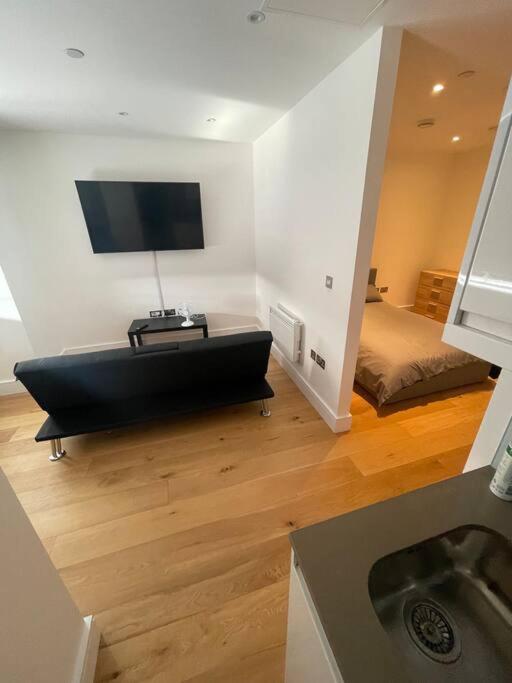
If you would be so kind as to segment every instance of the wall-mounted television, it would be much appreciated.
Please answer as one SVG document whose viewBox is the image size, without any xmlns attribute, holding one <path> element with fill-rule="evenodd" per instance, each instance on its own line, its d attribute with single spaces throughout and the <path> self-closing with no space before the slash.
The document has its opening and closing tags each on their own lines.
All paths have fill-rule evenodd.
<svg viewBox="0 0 512 683">
<path fill-rule="evenodd" d="M 179 182 L 77 181 L 76 185 L 92 247 L 94 253 L 130 252 L 143 251 L 203 249 L 204 245 L 200 190 L 199 183 Z"/>
</svg>

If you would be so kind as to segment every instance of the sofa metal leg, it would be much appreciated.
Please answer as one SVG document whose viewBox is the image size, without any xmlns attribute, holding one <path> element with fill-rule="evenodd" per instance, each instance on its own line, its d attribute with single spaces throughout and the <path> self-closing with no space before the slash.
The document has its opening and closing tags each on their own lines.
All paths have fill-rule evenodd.
<svg viewBox="0 0 512 683">
<path fill-rule="evenodd" d="M 269 410 L 267 400 L 263 399 L 262 401 L 261 399 L 261 410 L 260 412 L 261 416 L 268 417 L 271 415 L 271 411 Z"/>
<path fill-rule="evenodd" d="M 51 454 L 49 457 L 49 461 L 55 461 L 59 460 L 66 455 L 66 451 L 62 449 L 61 440 L 60 438 L 58 439 L 51 439 Z"/>
</svg>

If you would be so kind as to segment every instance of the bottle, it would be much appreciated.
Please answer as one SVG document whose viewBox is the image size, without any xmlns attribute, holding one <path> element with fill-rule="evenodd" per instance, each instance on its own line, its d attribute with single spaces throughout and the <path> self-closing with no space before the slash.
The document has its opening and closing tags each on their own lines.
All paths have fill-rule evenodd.
<svg viewBox="0 0 512 683">
<path fill-rule="evenodd" d="M 499 463 L 494 476 L 491 482 L 490 487 L 491 492 L 500 498 L 507 501 L 512 501 L 512 444 L 509 443 L 506 448 L 504 453 Z"/>
</svg>

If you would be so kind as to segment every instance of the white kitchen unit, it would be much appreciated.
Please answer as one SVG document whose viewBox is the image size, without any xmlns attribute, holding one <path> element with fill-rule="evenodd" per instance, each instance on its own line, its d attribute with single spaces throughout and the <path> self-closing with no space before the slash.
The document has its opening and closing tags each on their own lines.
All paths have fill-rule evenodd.
<svg viewBox="0 0 512 683">
<path fill-rule="evenodd" d="M 444 341 L 503 368 L 501 375 L 467 462 L 465 471 L 486 465 L 492 462 L 495 466 L 508 442 L 512 440 L 512 203 L 512 80 L 505 101 L 489 164 L 481 192 L 443 336 Z"/>
<path fill-rule="evenodd" d="M 511 133 L 512 117 L 512 84 L 509 88 L 470 234 L 443 337 L 446 342 L 508 370 L 512 370 L 512 137 Z"/>
<path fill-rule="evenodd" d="M 299 567 L 292 551 L 292 559 L 290 579 L 285 679 L 285 683 L 343 683 L 343 681 L 322 627 L 320 623 L 309 592 Z"/>
</svg>

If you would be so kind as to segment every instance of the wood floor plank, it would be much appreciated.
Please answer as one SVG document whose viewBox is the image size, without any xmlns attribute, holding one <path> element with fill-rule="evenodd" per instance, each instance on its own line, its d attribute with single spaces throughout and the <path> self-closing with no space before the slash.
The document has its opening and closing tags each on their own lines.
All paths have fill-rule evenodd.
<svg viewBox="0 0 512 683">
<path fill-rule="evenodd" d="M 57 497 L 53 500 L 58 501 L 58 492 L 61 485 L 65 489 L 72 487 L 75 482 L 86 475 L 89 465 L 89 457 L 81 458 L 73 452 L 57 463 L 48 461 L 48 456 L 42 460 L 42 467 L 26 470 L 22 468 L 10 474 L 6 473 L 13 488 L 22 502 L 22 492 L 47 490 L 51 499 L 53 494 Z M 6 465 L 6 469 L 10 470 L 10 465 Z M 23 454 L 18 457 L 23 458 Z"/>
<path fill-rule="evenodd" d="M 32 434 L 28 439 L 24 440 L 10 441 L 0 443 L 0 457 L 2 461 L 7 462 L 7 457 L 16 458 L 22 466 L 21 469 L 31 469 L 24 461 L 26 455 L 39 454 L 40 462 L 47 458 L 50 452 L 49 444 L 44 442 L 36 443 Z M 10 430 L 13 435 L 15 430 Z"/>
<path fill-rule="evenodd" d="M 333 516 L 401 494 L 412 488 L 429 484 L 447 477 L 447 471 L 439 461 L 430 459 L 374 475 L 307 495 L 282 504 L 243 516 L 215 521 L 103 556 L 64 568 L 61 573 L 84 614 L 98 612 L 136 599 L 138 595 L 147 595 L 181 565 L 188 567 L 191 562 L 215 562 L 219 553 L 228 558 L 233 550 L 243 552 L 248 548 L 257 553 L 256 546 L 264 540 L 286 537 L 290 531 L 310 525 Z"/>
<path fill-rule="evenodd" d="M 175 500 L 199 495 L 293 470 L 318 464 L 332 458 L 332 447 L 335 442 L 331 439 L 327 439 L 323 442 L 319 441 L 313 444 L 296 447 L 268 454 L 256 455 L 251 457 L 248 451 L 223 454 L 220 462 L 211 464 L 204 462 L 200 466 L 193 465 L 172 477 L 172 493 Z M 177 464 L 173 461 L 173 470 Z"/>
<path fill-rule="evenodd" d="M 152 680 L 165 680 L 166 664 L 161 662 L 160 655 L 172 657 L 175 644 L 172 634 L 183 634 L 182 627 L 186 632 L 194 622 L 195 617 L 178 621 L 107 648 L 108 656 L 101 654 L 100 661 L 106 662 L 105 667 L 100 666 L 98 681 L 117 679 L 123 681 Z M 384 481 L 386 480 L 386 493 L 397 495 L 404 491 L 403 474 L 395 471 L 382 473 L 373 477 L 363 486 L 362 480 L 345 486 L 348 495 L 340 497 L 339 489 L 331 499 L 331 503 L 338 504 L 338 510 L 344 506 L 354 510 L 354 504 L 373 502 L 381 499 Z M 422 483 L 432 483 L 447 475 L 433 462 L 415 464 L 415 474 Z M 190 667 L 196 668 L 197 662 L 191 662 L 188 656 L 180 659 L 180 665 L 172 667 L 172 674 L 169 680 L 186 680 L 191 671 Z M 138 663 L 144 659 L 139 653 L 148 651 L 156 647 L 158 656 L 154 656 L 154 649 L 147 669 Z M 246 606 L 250 611 L 252 604 L 250 600 L 254 593 L 246 598 L 242 597 L 235 600 L 236 603 L 243 600 Z M 252 617 L 248 616 L 249 623 L 244 621 L 243 628 L 250 632 Z M 162 640 L 169 644 L 162 654 L 159 646 Z M 215 658 L 218 654 L 218 648 L 213 651 L 209 650 Z M 215 618 L 216 610 L 207 614 Z M 282 632 L 284 637 L 285 623 L 282 623 Z M 228 642 L 223 640 L 222 647 Z M 227 618 L 223 615 L 222 622 Z M 340 505 L 340 499 L 345 502 Z M 134 647 L 124 647 L 129 644 Z M 227 659 L 235 655 L 228 655 Z"/>
<path fill-rule="evenodd" d="M 276 647 L 268 648 L 264 650 L 236 660 L 225 663 L 220 666 L 193 677 L 185 679 L 184 683 L 241 683 L 241 680 L 253 683 L 281 683 L 284 679 L 285 645 L 283 644 Z M 243 671 L 243 680 L 240 676 Z"/>
<path fill-rule="evenodd" d="M 340 455 L 351 455 L 355 453 L 369 449 L 380 447 L 386 447 L 404 440 L 410 438 L 410 434 L 398 423 L 390 423 L 360 431 L 352 431 L 339 435 L 331 451 L 331 456 L 336 457 Z"/>
<path fill-rule="evenodd" d="M 18 415 L 25 415 L 31 412 L 37 412 L 40 416 L 42 415 L 41 410 L 36 402 L 26 391 L 22 393 L 9 395 L 0 397 L 0 416 L 3 417 Z"/>
<path fill-rule="evenodd" d="M 447 451 L 437 456 L 437 459 L 443 466 L 446 469 L 450 476 L 454 476 L 460 473 L 463 469 L 469 454 L 470 448 L 466 446 Z"/>
<path fill-rule="evenodd" d="M 118 493 L 105 493 L 104 495 L 81 502 L 29 514 L 30 519 L 40 538 L 57 537 L 72 532 L 131 515 L 135 513 L 165 506 L 169 503 L 169 493 L 167 484 L 164 480 Z"/>
<path fill-rule="evenodd" d="M 258 403 L 250 403 L 203 412 L 199 423 L 197 414 L 146 422 L 136 426 L 115 430 L 111 432 L 85 435 L 73 439 L 73 452 L 78 453 L 93 453 L 95 458 L 105 454 L 111 454 L 119 450 L 139 448 L 143 453 L 149 445 L 168 443 L 170 447 L 182 437 L 201 442 L 203 447 L 209 443 L 209 437 L 215 436 L 219 438 L 233 432 L 243 431 L 248 422 L 257 430 L 265 431 L 275 429 L 275 421 L 260 417 Z M 272 416 L 280 418 L 281 414 L 293 413 L 300 408 L 302 421 L 313 420 L 318 422 L 320 418 L 314 409 L 295 393 L 290 405 L 279 399 L 272 399 Z M 198 423 L 202 427 L 198 433 Z"/>
<path fill-rule="evenodd" d="M 28 426 L 34 434 L 34 427 L 37 426 L 37 430 L 43 421 L 41 412 L 35 411 L 27 412 L 20 414 L 3 414 L 3 410 L 0 414 L 0 430 L 19 430 Z"/>
<path fill-rule="evenodd" d="M 59 536 L 56 540 L 51 555 L 53 562 L 59 568 L 136 545 L 148 539 L 153 540 L 219 519 L 242 516 L 267 507 L 274 507 L 298 496 L 317 490 L 352 480 L 361 476 L 354 464 L 348 458 L 341 458 L 260 479 L 192 498 L 173 500 L 174 481 L 170 480 L 170 505 L 154 509 Z"/>
<path fill-rule="evenodd" d="M 479 428 L 481 420 L 473 418 L 454 427 L 442 429 L 438 432 L 430 433 L 427 438 L 423 435 L 400 441 L 387 447 L 379 447 L 351 455 L 351 459 L 363 475 L 368 475 L 429 457 L 433 455 L 440 454 L 447 450 L 467 446 L 467 454 Z"/>
<path fill-rule="evenodd" d="M 98 657 L 97 680 L 101 682 L 115 680 L 119 683 L 130 683 L 150 680 L 159 682 L 182 681 L 205 672 L 232 658 L 241 658 L 252 653 L 284 644 L 288 581 L 284 580 L 225 603 L 219 610 L 205 611 L 111 646 L 101 649 Z"/>
<path fill-rule="evenodd" d="M 69 455 L 57 464 L 48 462 L 48 444 L 36 444 L 32 438 L 46 416 L 27 394 L 0 398 L 0 467 L 5 471 L 82 614 L 96 614 L 103 636 L 95 681 L 176 683 L 283 683 L 290 531 L 396 496 L 460 473 L 493 390 L 494 381 L 378 409 L 365 396 L 354 393 L 352 404 L 353 428 L 349 434 L 334 435 L 278 365 L 271 360 L 268 378 L 276 393 L 270 419 L 260 418 L 257 403 L 238 406 L 66 440 Z"/>
<path fill-rule="evenodd" d="M 376 409 L 368 403 L 364 412 L 353 415 L 351 432 L 358 432 L 396 422 L 400 422 L 407 418 L 421 415 L 441 413 L 448 408 L 455 407 L 457 403 L 450 397 L 447 398 L 443 397 L 438 400 L 431 400 L 424 402 L 419 399 L 403 402 L 407 405 L 395 404 Z"/>
<path fill-rule="evenodd" d="M 444 429 L 458 428 L 460 425 L 480 421 L 485 411 L 479 410 L 468 412 L 467 408 L 463 406 L 457 406 L 435 414 L 419 415 L 399 422 L 400 426 L 408 434 L 413 437 L 420 436 L 424 436 L 431 433 L 437 433 Z"/>
<path fill-rule="evenodd" d="M 150 444 L 143 448 L 132 448 L 119 450 L 107 457 L 94 456 L 89 470 L 89 474 L 97 474 L 121 469 L 169 459 L 170 457 L 189 456 L 198 452 L 204 453 L 206 459 L 211 451 L 233 452 L 238 453 L 241 449 L 245 450 L 249 449 L 253 452 L 275 452 L 302 444 L 306 440 L 313 441 L 324 436 L 333 438 L 332 432 L 317 414 L 306 417 L 294 410 L 291 415 L 272 417 L 272 425 L 264 424 L 265 418 L 255 417 L 236 428 L 219 430 L 206 439 L 204 434 L 195 433 Z"/>
<path fill-rule="evenodd" d="M 172 571 L 155 576 L 149 593 L 96 614 L 97 624 L 101 631 L 104 644 L 110 645 L 141 634 L 183 618 L 207 610 L 219 608 L 225 602 L 287 578 L 290 560 L 289 544 L 283 536 L 258 544 L 257 548 L 253 546 L 234 548 L 224 553 L 210 554 L 205 558 L 190 560 L 185 563 L 175 564 Z"/>
<path fill-rule="evenodd" d="M 1 430 L 0 431 L 0 444 L 7 443 L 10 441 L 16 430 L 14 429 L 3 429 Z"/>
<path fill-rule="evenodd" d="M 40 444 L 36 444 L 32 439 L 27 440 L 11 441 L 10 446 L 20 445 L 21 447 L 12 451 L 7 455 L 0 454 L 0 466 L 7 475 L 13 476 L 17 474 L 21 475 L 18 479 L 18 487 L 20 490 L 23 486 L 23 482 L 28 482 L 27 488 L 31 488 L 33 484 L 40 481 L 37 477 L 37 472 L 33 472 L 25 476 L 21 473 L 27 473 L 33 470 L 39 470 L 39 473 L 54 476 L 55 472 L 54 463 L 49 461 L 50 447 L 48 443 Z M 91 460 L 90 456 L 84 455 L 79 456 L 72 452 L 67 459 L 65 469 L 69 471 L 73 466 L 82 471 L 86 471 Z"/>
<path fill-rule="evenodd" d="M 289 433 L 283 432 L 277 436 L 272 432 L 259 440 L 241 441 L 238 447 L 225 447 L 223 442 L 211 448 L 176 454 L 173 449 L 166 451 L 165 446 L 158 445 L 158 455 L 153 458 L 150 451 L 148 455 L 150 459 L 143 464 L 92 474 L 88 462 L 84 460 L 85 470 L 80 470 L 63 483 L 55 470 L 48 470 L 46 465 L 40 472 L 40 485 L 33 489 L 36 480 L 33 474 L 21 473 L 11 477 L 12 484 L 26 509 L 31 512 L 78 502 L 109 492 L 113 493 L 139 487 L 163 479 L 168 480 L 195 475 L 199 472 L 208 472 L 209 468 L 217 469 L 225 481 L 240 475 L 234 469 L 248 462 L 251 457 L 270 454 L 276 459 L 278 454 L 294 448 L 305 448 L 310 444 L 312 451 L 311 459 L 317 457 L 316 449 L 325 442 L 335 443 L 335 438 L 325 425 L 317 421 L 313 423 L 298 424 Z M 82 463 L 80 455 L 74 456 L 77 463 Z M 284 456 L 281 469 L 286 469 Z"/>
</svg>

